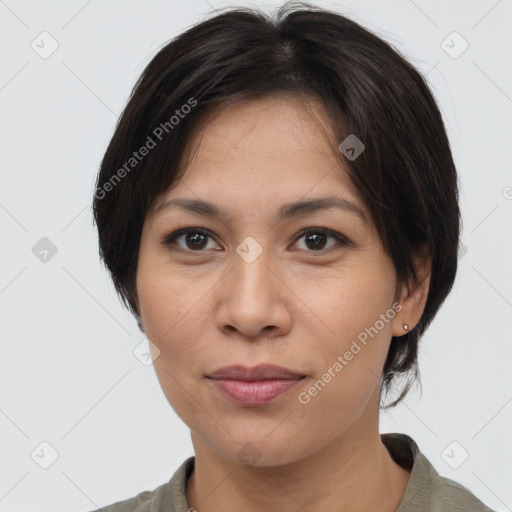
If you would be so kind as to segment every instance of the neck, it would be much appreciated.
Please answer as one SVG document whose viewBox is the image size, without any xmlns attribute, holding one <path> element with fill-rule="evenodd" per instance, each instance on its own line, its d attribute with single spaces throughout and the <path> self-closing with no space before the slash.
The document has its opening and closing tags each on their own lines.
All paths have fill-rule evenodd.
<svg viewBox="0 0 512 512">
<path fill-rule="evenodd" d="M 200 438 L 192 433 L 195 456 L 195 468 L 189 479 L 186 492 L 189 505 L 199 512 L 217 512 L 221 510 L 243 510 L 247 512 L 266 510 L 279 510 L 283 512 L 291 512 L 299 509 L 318 510 L 338 510 L 346 512 L 358 512 L 364 510 L 378 510 L 382 512 L 396 512 L 408 483 L 410 473 L 394 462 L 380 438 L 377 418 L 377 429 L 360 429 L 361 425 L 355 425 L 313 455 L 284 465 L 268 467 L 249 467 L 221 456 Z"/>
</svg>

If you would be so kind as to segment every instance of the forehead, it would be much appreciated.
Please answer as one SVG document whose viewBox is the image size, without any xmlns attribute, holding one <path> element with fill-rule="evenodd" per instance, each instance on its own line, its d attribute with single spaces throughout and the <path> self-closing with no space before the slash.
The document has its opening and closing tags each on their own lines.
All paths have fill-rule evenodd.
<svg viewBox="0 0 512 512">
<path fill-rule="evenodd" d="M 333 159 L 333 150 L 337 145 L 323 105 L 313 98 L 306 99 L 286 93 L 281 93 L 258 99 L 241 100 L 219 106 L 206 113 L 189 142 L 189 158 L 196 159 L 220 156 L 227 157 L 231 154 L 235 154 L 239 157 L 244 153 L 269 159 L 277 158 L 281 155 L 291 156 L 295 153 L 301 157 L 307 155 Z"/>
<path fill-rule="evenodd" d="M 238 101 L 230 104 L 224 104 L 207 112 L 196 127 L 182 161 L 183 174 L 180 180 L 154 203 L 156 208 L 173 197 L 192 196 L 201 199 L 225 198 L 227 203 L 234 198 L 244 198 L 254 206 L 264 209 L 271 203 L 289 203 L 302 199 L 335 194 L 353 202 L 360 202 L 358 191 L 350 180 L 340 157 L 336 156 L 338 143 L 323 106 L 313 98 L 305 102 L 302 98 L 284 94 L 259 99 Z"/>
</svg>

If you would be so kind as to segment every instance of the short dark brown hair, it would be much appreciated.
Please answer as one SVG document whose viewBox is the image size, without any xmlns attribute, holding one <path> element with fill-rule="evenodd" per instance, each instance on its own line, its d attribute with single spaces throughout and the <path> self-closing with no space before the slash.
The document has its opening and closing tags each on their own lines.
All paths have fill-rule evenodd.
<svg viewBox="0 0 512 512">
<path fill-rule="evenodd" d="M 134 297 L 139 247 L 143 223 L 156 198 L 179 180 L 187 168 L 181 164 L 191 136 L 211 109 L 242 99 L 255 99 L 282 92 L 317 100 L 323 105 L 340 143 L 352 133 L 365 144 L 365 150 L 354 161 L 337 151 L 341 162 L 364 200 L 397 273 L 397 292 L 402 284 L 418 283 L 413 258 L 420 255 L 432 260 L 429 291 L 423 315 L 414 329 L 400 337 L 393 337 L 383 371 L 380 391 L 388 392 L 395 377 L 408 377 L 401 394 L 385 407 L 392 407 L 404 397 L 413 381 L 419 377 L 417 359 L 419 340 L 452 288 L 457 270 L 460 218 L 457 176 L 442 116 L 424 77 L 392 46 L 359 24 L 340 14 L 303 2 L 287 2 L 272 16 L 252 8 L 234 7 L 206 18 L 163 46 L 147 66 L 135 85 L 103 158 L 97 179 L 93 205 L 94 219 L 98 227 L 100 255 L 112 277 L 116 290 L 125 306 L 140 320 Z"/>
</svg>

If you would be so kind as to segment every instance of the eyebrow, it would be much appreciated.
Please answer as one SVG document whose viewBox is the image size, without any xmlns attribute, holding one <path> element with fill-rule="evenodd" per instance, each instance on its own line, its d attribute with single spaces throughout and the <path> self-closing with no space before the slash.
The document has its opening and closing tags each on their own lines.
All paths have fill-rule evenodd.
<svg viewBox="0 0 512 512">
<path fill-rule="evenodd" d="M 284 204 L 279 209 L 277 213 L 277 221 L 279 222 L 294 217 L 322 210 L 337 208 L 360 217 L 363 222 L 366 223 L 366 217 L 363 211 L 359 205 L 349 200 L 335 196 L 326 196 Z M 154 214 L 157 215 L 174 207 L 178 207 L 198 215 L 209 217 L 217 217 L 222 220 L 228 221 L 232 218 L 227 212 L 210 202 L 196 199 L 178 198 L 174 198 L 164 202 L 155 208 Z"/>
</svg>

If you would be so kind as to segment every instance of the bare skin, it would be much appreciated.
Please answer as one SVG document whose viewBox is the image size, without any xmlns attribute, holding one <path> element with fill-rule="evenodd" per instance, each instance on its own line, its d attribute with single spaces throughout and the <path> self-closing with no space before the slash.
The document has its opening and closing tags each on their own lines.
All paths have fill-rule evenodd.
<svg viewBox="0 0 512 512">
<path fill-rule="evenodd" d="M 380 439 L 378 394 L 382 371 L 392 336 L 404 335 L 403 323 L 414 329 L 424 309 L 430 278 L 430 262 L 417 260 L 421 286 L 404 287 L 395 301 L 396 273 L 357 190 L 331 151 L 342 141 L 335 141 L 321 106 L 312 102 L 312 110 L 305 110 L 303 101 L 283 94 L 264 99 L 240 102 L 224 107 L 195 134 L 183 179 L 159 197 L 154 206 L 173 198 L 203 199 L 226 211 L 226 218 L 209 217 L 174 207 L 148 215 L 143 228 L 137 274 L 137 301 L 144 331 L 153 344 L 154 367 L 166 398 L 190 430 L 196 458 L 195 467 L 186 490 L 188 504 L 199 512 L 334 510 L 348 512 L 372 510 L 395 512 L 403 496 L 410 474 L 393 461 Z M 220 393 L 206 376 L 214 370 L 231 364 L 256 365 L 270 362 L 299 372 L 306 377 L 296 386 L 265 405 L 251 406 L 235 404 Z M 358 204 L 367 222 L 352 212 L 336 208 L 324 209 L 278 221 L 276 215 L 282 204 L 332 195 Z M 385 315 L 377 333 L 331 379 L 307 404 L 297 398 L 300 392 L 307 392 L 351 345 L 358 335 Z M 169 247 L 161 243 L 167 235 L 181 228 L 199 228 L 209 233 L 199 251 L 183 234 Z M 262 251 L 250 264 L 237 253 L 237 247 L 249 236 Z M 322 229 L 341 234 L 351 243 L 344 245 L 327 232 L 318 246 L 311 244 L 306 228 L 316 235 Z M 238 455 L 250 442 L 257 454 L 249 464 Z"/>
</svg>

